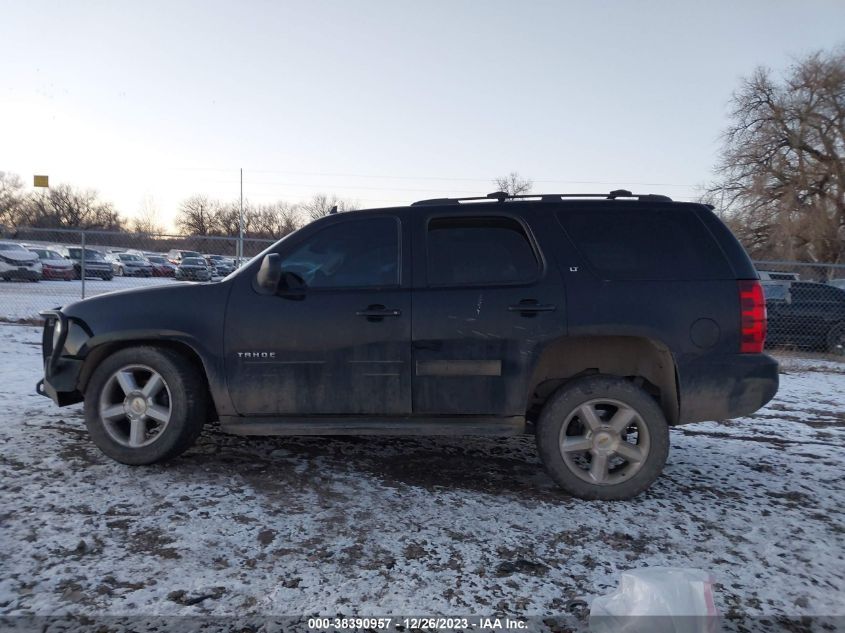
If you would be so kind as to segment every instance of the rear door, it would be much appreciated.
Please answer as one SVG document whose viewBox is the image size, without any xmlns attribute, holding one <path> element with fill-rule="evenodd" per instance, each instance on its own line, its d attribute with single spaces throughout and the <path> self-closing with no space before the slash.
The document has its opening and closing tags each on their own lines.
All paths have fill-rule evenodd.
<svg viewBox="0 0 845 633">
<path fill-rule="evenodd" d="M 413 389 L 413 411 L 421 415 L 481 415 L 512 416 L 525 414 L 529 378 L 539 351 L 545 342 L 566 334 L 564 295 L 557 270 L 549 267 L 528 226 L 521 218 L 503 213 L 463 213 L 456 210 L 422 215 L 417 219 L 415 243 L 426 247 L 415 251 L 412 340 L 414 368 Z"/>
</svg>

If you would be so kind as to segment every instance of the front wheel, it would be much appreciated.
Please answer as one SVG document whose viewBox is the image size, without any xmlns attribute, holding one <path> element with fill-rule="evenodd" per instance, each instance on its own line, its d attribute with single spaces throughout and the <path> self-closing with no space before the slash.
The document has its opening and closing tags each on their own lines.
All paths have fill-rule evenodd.
<svg viewBox="0 0 845 633">
<path fill-rule="evenodd" d="M 121 350 L 106 359 L 96 368 L 86 388 L 84 405 L 86 425 L 95 444 L 109 457 L 124 464 L 139 465 L 156 463 L 176 457 L 189 448 L 199 435 L 206 419 L 207 403 L 203 381 L 196 367 L 181 355 L 169 350 L 152 347 L 133 347 Z"/>
<path fill-rule="evenodd" d="M 571 382 L 557 391 L 544 406 L 538 421 L 536 439 L 540 456 L 552 478 L 565 490 L 574 496 L 584 499 L 613 500 L 630 499 L 648 488 L 661 473 L 668 455 L 669 435 L 666 419 L 656 401 L 642 389 L 626 379 L 609 376 L 588 376 Z"/>
</svg>

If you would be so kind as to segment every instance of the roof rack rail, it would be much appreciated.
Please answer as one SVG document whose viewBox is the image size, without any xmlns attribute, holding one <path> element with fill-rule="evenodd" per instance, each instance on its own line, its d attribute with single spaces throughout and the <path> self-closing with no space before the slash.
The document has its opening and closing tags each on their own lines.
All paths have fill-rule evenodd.
<svg viewBox="0 0 845 633">
<path fill-rule="evenodd" d="M 620 189 L 605 193 L 557 194 L 523 194 L 513 195 L 500 191 L 490 193 L 485 196 L 476 196 L 453 198 L 438 198 L 422 200 L 414 202 L 410 206 L 456 205 L 464 202 L 493 201 L 503 202 L 507 200 L 532 199 L 538 199 L 545 202 L 558 201 L 565 198 L 599 198 L 613 200 L 620 198 L 633 198 L 641 201 L 664 202 L 673 202 L 669 196 L 655 194 L 634 194 L 627 190 Z"/>
</svg>

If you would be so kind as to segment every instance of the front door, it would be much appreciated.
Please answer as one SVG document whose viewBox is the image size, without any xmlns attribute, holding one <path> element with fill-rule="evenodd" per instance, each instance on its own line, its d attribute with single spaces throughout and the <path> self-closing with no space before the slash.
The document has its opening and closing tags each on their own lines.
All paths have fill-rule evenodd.
<svg viewBox="0 0 845 633">
<path fill-rule="evenodd" d="M 426 247 L 415 259 L 413 342 L 414 371 L 413 396 L 415 414 L 516 416 L 525 414 L 529 378 L 543 344 L 566 334 L 564 295 L 556 270 L 547 268 L 536 242 L 523 222 L 503 214 L 470 216 L 454 214 L 423 218 L 417 228 Z"/>
<path fill-rule="evenodd" d="M 408 415 L 411 411 L 410 291 L 402 278 L 403 233 L 399 218 L 392 215 L 365 216 L 343 215 L 293 236 L 278 246 L 283 271 L 297 275 L 305 284 L 273 295 L 261 295 L 252 285 L 253 274 L 238 276 L 228 304 L 225 331 L 226 372 L 235 409 L 242 415 L 333 415 L 366 414 Z"/>
</svg>

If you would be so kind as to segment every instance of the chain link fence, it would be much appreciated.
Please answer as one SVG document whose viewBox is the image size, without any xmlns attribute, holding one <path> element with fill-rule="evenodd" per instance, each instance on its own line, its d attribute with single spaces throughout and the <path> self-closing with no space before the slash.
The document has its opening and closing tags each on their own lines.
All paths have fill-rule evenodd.
<svg viewBox="0 0 845 633">
<path fill-rule="evenodd" d="M 781 261 L 756 261 L 755 265 L 760 275 L 766 302 L 768 320 L 767 347 L 775 354 L 845 361 L 845 265 Z"/>
<path fill-rule="evenodd" d="M 0 322 L 35 323 L 39 321 L 38 312 L 108 291 L 152 285 L 179 283 L 181 279 L 205 280 L 205 275 L 179 274 L 179 261 L 199 254 L 206 257 L 209 279 L 220 278 L 238 265 L 238 237 L 157 235 L 117 232 L 22 228 L 1 230 L 0 252 Z M 754 263 L 760 273 L 768 311 L 767 347 L 776 354 L 845 360 L 845 265 L 837 265 L 781 261 L 759 261 Z M 273 241 L 244 237 L 243 252 L 246 259 L 264 250 Z M 9 249 L 18 247 L 37 263 L 31 266 Z"/>
<path fill-rule="evenodd" d="M 238 261 L 238 237 L 159 235 L 119 232 L 15 227 L 0 229 L 0 322 L 25 323 L 40 323 L 39 311 L 54 308 L 80 299 L 115 290 L 189 281 L 221 279 L 239 265 L 272 244 L 272 240 L 243 238 L 243 260 Z M 204 264 L 206 271 L 200 270 L 200 263 Z M 198 256 L 202 257 L 200 262 L 192 260 Z"/>
</svg>

